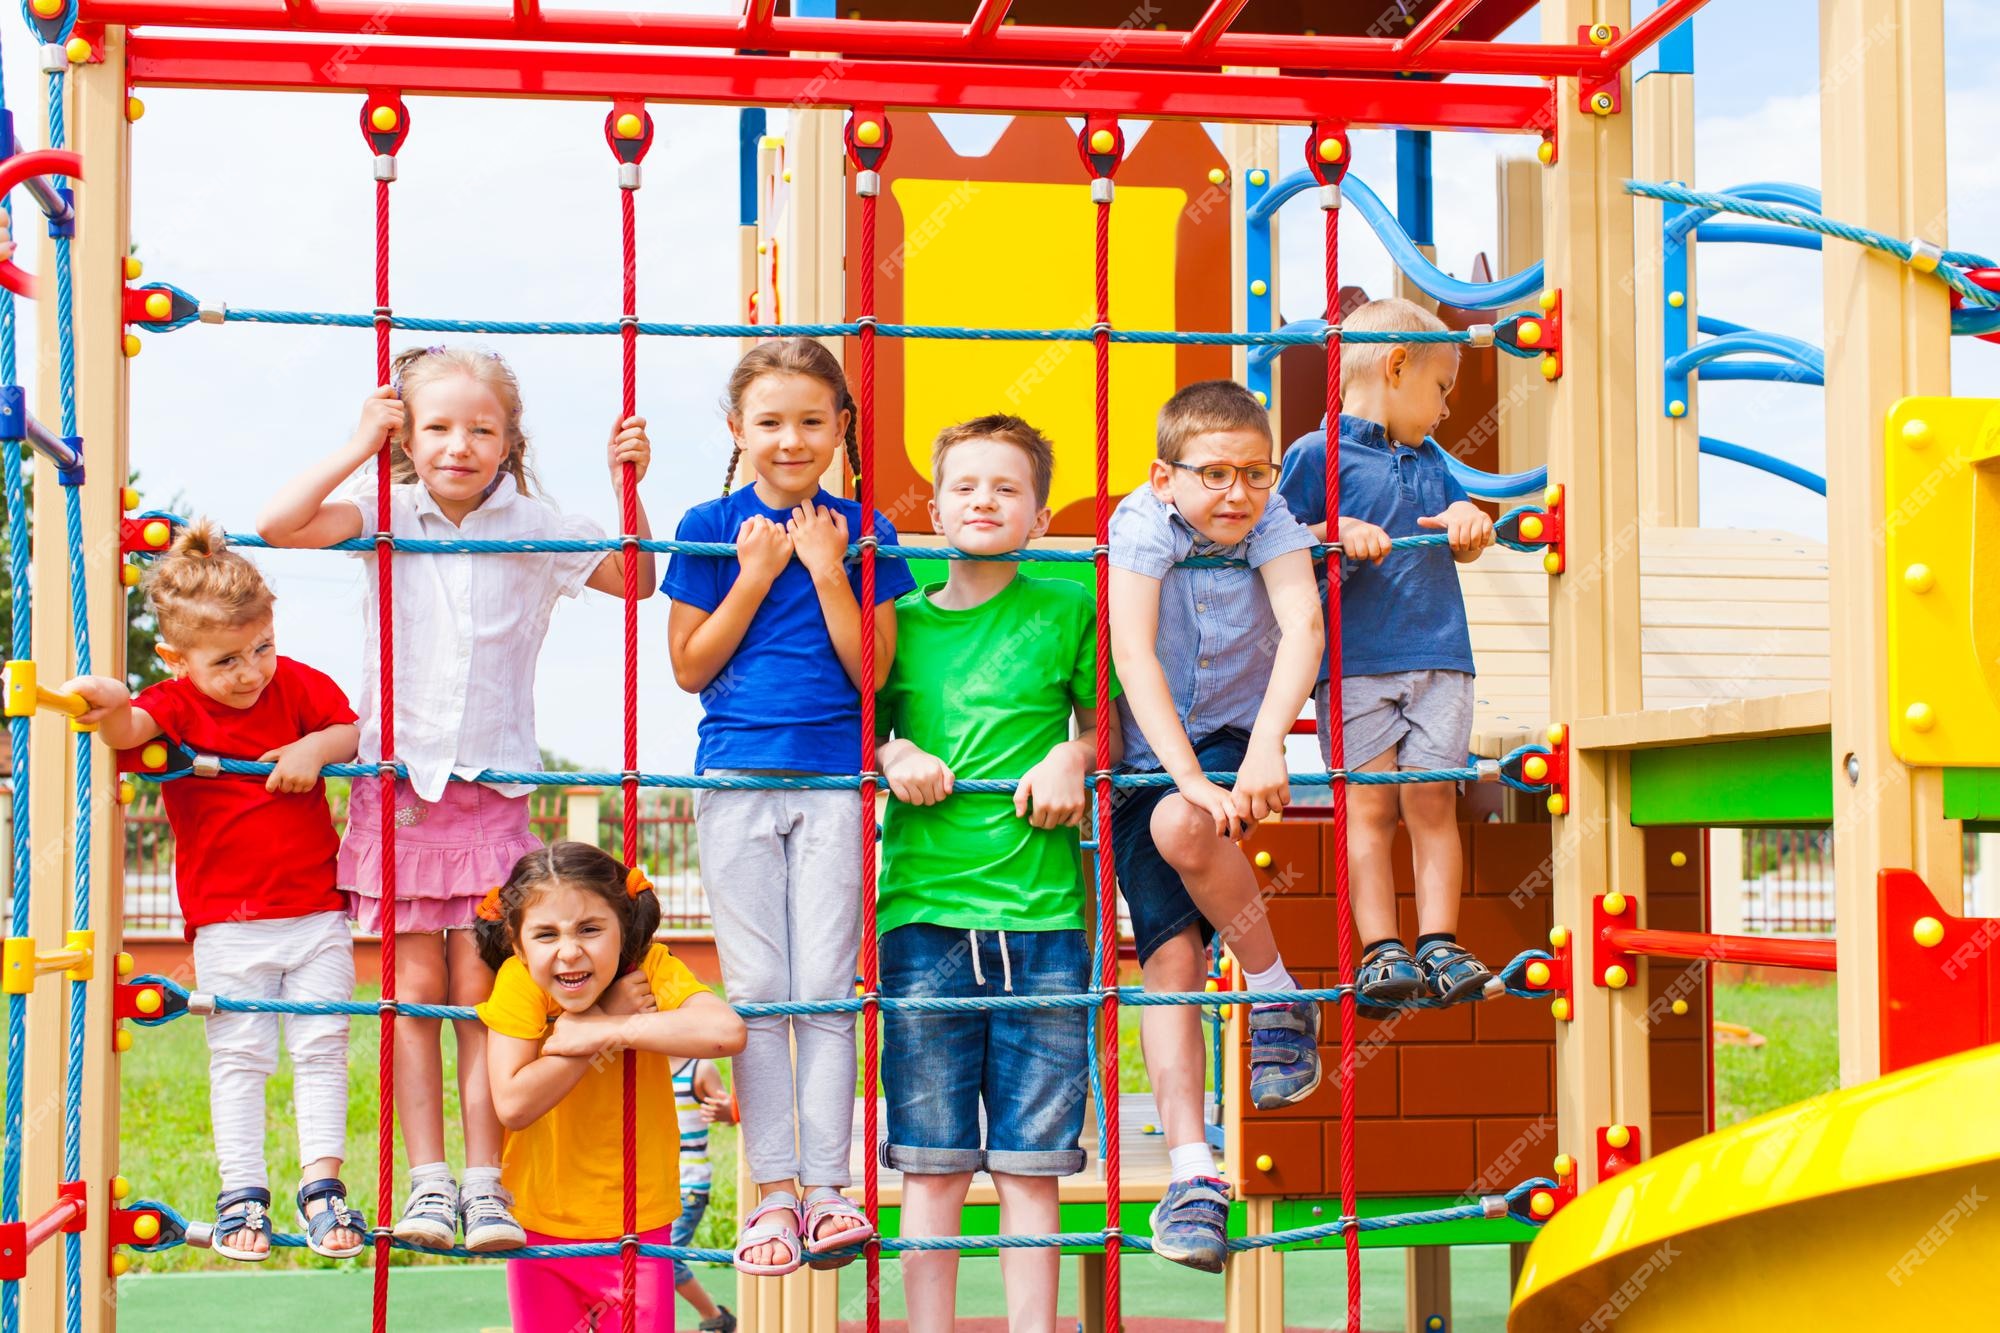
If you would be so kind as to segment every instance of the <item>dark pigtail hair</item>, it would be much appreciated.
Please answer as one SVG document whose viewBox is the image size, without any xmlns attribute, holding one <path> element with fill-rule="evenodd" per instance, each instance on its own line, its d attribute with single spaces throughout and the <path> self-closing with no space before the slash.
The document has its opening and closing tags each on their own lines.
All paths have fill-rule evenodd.
<svg viewBox="0 0 2000 1333">
<path fill-rule="evenodd" d="M 633 871 L 616 858 L 588 843 L 559 841 L 521 857 L 505 883 L 489 893 L 475 921 L 475 937 L 482 960 L 495 971 L 517 952 L 519 925 L 527 907 L 538 895 L 559 882 L 597 894 L 611 907 L 621 929 L 620 971 L 629 971 L 644 961 L 660 924 L 662 913 L 657 894 L 647 882 L 637 894 L 630 892 Z"/>
</svg>

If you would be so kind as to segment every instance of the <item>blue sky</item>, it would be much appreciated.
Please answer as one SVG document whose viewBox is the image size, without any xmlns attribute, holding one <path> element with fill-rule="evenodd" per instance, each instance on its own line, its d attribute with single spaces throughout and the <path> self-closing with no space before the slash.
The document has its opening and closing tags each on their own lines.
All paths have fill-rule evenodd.
<svg viewBox="0 0 2000 1333">
<path fill-rule="evenodd" d="M 133 234 L 149 275 L 237 306 L 359 311 L 371 304 L 372 184 L 351 98 L 150 91 L 134 139 Z M 617 314 L 617 193 L 598 106 L 417 99 L 395 198 L 394 305 L 413 314 L 602 320 Z M 189 507 L 245 529 L 276 480 L 343 440 L 373 379 L 372 339 L 366 332 L 231 325 L 150 337 L 133 368 L 133 455 L 153 504 L 184 493 Z M 1755 179 L 1819 180 L 1816 3 L 1717 0 L 1697 24 L 1698 187 L 1717 188 Z M 735 320 L 736 113 L 696 108 L 655 113 L 662 129 L 640 196 L 640 309 L 649 319 Z M 617 403 L 619 363 L 615 339 L 489 339 L 519 371 L 541 479 L 558 503 L 610 523 L 614 510 L 601 444 Z M 657 462 L 643 494 L 659 530 L 716 489 L 727 445 L 716 404 L 734 344 L 649 342 L 642 348 L 641 408 L 652 420 Z M 1985 136 L 2000 114 L 1988 72 L 2000 62 L 2000 10 L 1977 0 L 1946 0 L 1952 243 L 2000 252 L 2000 176 Z M 560 610 L 544 654 L 536 702 L 543 744 L 588 766 L 617 765 L 617 603 L 591 595 Z M 281 648 L 359 689 L 358 563 L 338 555 L 272 555 Z M 1700 302 L 1707 313 L 1821 342 L 1818 256 L 1810 253 L 1716 246 L 1703 253 Z M 1435 148 L 1439 262 L 1461 276 L 1494 245 L 1493 156 L 1526 149 L 1518 139 L 1440 135 Z M 1812 388 L 1722 384 L 1701 391 L 1702 429 L 1814 467 L 1823 465 L 1820 393 Z M 1824 533 L 1819 498 L 1723 462 L 1703 461 L 1704 523 Z M 684 772 L 692 762 L 694 704 L 674 688 L 666 667 L 664 603 L 642 609 L 642 766 Z M 32 48 L 12 20 L 4 28 L 6 87 L 27 144 L 42 143 Z M 1320 307 L 1316 228 L 1292 226 L 1280 269 L 1283 306 L 1295 313 Z M 1956 393 L 2000 396 L 2000 347 L 1961 340 L 1953 355 Z M 1342 275 L 1380 292 L 1390 284 L 1386 257 L 1358 225 L 1343 241 Z M 1393 148 L 1387 135 L 1357 135 L 1355 168 L 1387 197 L 1394 193 Z"/>
</svg>

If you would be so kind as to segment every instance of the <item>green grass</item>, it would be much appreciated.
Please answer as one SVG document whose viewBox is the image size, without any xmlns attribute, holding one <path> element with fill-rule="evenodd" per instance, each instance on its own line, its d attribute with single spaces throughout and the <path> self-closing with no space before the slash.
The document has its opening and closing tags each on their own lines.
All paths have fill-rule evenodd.
<svg viewBox="0 0 2000 1333">
<path fill-rule="evenodd" d="M 1717 1128 L 1725 1127 L 1836 1089 L 1839 1083 L 1835 985 L 1717 985 L 1714 989 L 1714 1013 L 1717 1020 L 1744 1024 L 1767 1039 L 1763 1047 L 1717 1046 L 1715 1056 Z"/>
</svg>

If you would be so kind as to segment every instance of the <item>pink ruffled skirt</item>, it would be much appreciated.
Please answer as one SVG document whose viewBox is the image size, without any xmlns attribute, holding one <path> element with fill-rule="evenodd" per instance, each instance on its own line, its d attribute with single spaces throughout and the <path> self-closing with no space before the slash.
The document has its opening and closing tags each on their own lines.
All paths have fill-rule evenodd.
<svg viewBox="0 0 2000 1333">
<path fill-rule="evenodd" d="M 423 802 L 405 780 L 395 783 L 396 823 L 394 877 L 397 933 L 432 933 L 471 926 L 477 905 L 490 887 L 504 883 L 521 857 L 543 846 L 529 830 L 529 797 L 506 797 L 481 784 L 450 782 L 438 802 Z M 338 855 L 337 882 L 348 902 L 348 914 L 364 932 L 380 934 L 384 885 L 379 780 L 358 778 L 352 786 L 347 827 Z"/>
</svg>

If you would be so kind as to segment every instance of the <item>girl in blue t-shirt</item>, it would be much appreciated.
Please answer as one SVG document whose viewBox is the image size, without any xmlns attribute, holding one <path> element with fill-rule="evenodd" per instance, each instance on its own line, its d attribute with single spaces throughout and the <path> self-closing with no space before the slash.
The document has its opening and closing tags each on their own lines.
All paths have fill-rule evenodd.
<svg viewBox="0 0 2000 1333">
<path fill-rule="evenodd" d="M 821 489 L 820 482 L 843 447 L 857 469 L 853 403 L 838 361 L 817 341 L 795 338 L 760 343 L 742 358 L 729 379 L 724 405 L 735 446 L 721 498 L 690 508 L 675 534 L 678 541 L 736 543 L 736 558 L 674 555 L 662 585 L 672 602 L 668 637 L 676 682 L 702 699 L 696 771 L 714 775 L 854 774 L 860 767 L 860 693 L 887 678 L 895 643 L 894 600 L 915 585 L 901 561 L 877 562 L 873 616 L 862 612 L 859 561 L 847 555 L 863 524 L 859 504 Z M 702 792 L 696 813 L 697 834 L 727 993 L 736 1002 L 831 1000 L 851 995 L 859 938 L 862 803 L 848 790 L 734 790 Z M 846 1196 L 856 1071 L 852 1014 L 749 1018 L 748 1044 L 733 1065 L 746 1159 L 761 1200 L 745 1220 L 734 1251 L 739 1272 L 781 1276 L 818 1255 L 855 1245 L 873 1234 L 868 1221 Z M 860 679 L 862 634 L 875 635 L 874 680 Z M 878 543 L 894 544 L 895 530 L 879 513 L 869 516 Z M 733 492 L 727 486 L 746 460 L 753 483 Z"/>
</svg>

